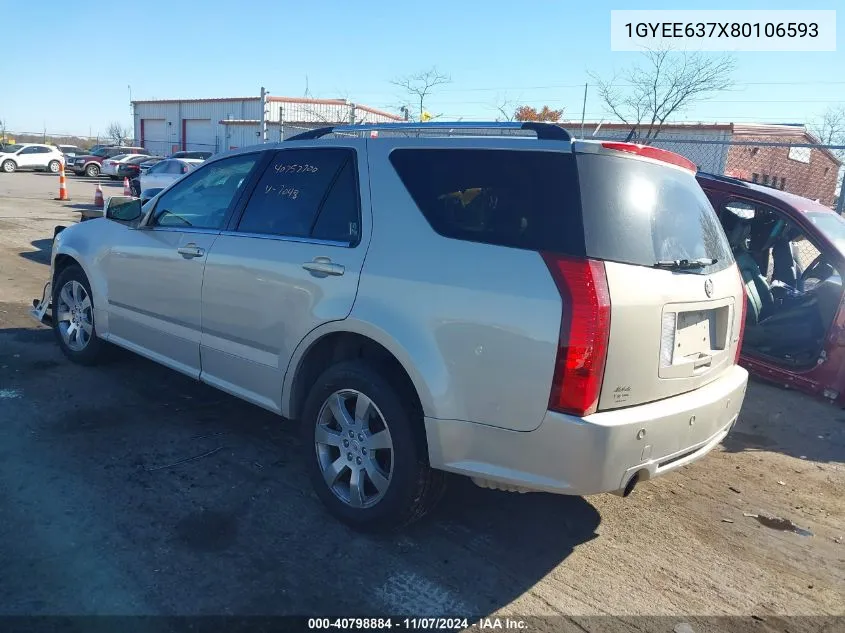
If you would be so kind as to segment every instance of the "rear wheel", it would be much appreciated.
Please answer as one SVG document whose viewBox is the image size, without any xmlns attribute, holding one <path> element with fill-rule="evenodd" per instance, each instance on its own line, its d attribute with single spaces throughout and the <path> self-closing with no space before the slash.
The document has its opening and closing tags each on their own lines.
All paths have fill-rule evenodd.
<svg viewBox="0 0 845 633">
<path fill-rule="evenodd" d="M 2 163 L 2 168 L 3 172 L 8 173 L 13 173 L 16 169 L 16 164 L 11 160 L 7 160 Z"/>
<path fill-rule="evenodd" d="M 421 414 L 408 407 L 390 382 L 376 370 L 361 361 L 349 361 L 330 367 L 314 384 L 303 408 L 303 429 L 309 472 L 315 491 L 332 514 L 352 527 L 364 531 L 387 531 L 400 528 L 424 516 L 439 501 L 445 487 L 445 473 L 431 469 L 426 463 Z"/>
<path fill-rule="evenodd" d="M 98 177 L 100 174 L 100 167 L 96 164 L 91 164 L 85 167 L 85 174 L 89 177 Z"/>
<path fill-rule="evenodd" d="M 60 164 L 58 160 L 54 160 L 49 162 L 48 166 L 48 170 L 52 173 L 58 173 L 60 168 Z"/>
<path fill-rule="evenodd" d="M 106 345 L 96 334 L 94 321 L 93 300 L 89 282 L 81 267 L 73 265 L 64 269 L 58 276 L 54 285 L 52 301 L 53 329 L 62 352 L 72 361 L 84 365 L 94 365 L 104 358 Z"/>
</svg>

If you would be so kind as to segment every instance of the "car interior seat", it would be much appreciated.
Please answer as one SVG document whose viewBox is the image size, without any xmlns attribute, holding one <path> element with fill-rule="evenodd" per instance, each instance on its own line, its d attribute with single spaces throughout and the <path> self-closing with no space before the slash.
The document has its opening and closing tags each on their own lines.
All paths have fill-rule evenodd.
<svg viewBox="0 0 845 633">
<path fill-rule="evenodd" d="M 778 304 L 766 279 L 748 248 L 748 244 L 751 227 L 747 221 L 737 218 L 732 227 L 727 227 L 726 233 L 745 286 L 747 306 L 745 343 L 762 352 L 780 356 L 796 356 L 815 349 L 824 330 L 816 299 L 812 296 L 804 296 L 786 305 Z"/>
</svg>

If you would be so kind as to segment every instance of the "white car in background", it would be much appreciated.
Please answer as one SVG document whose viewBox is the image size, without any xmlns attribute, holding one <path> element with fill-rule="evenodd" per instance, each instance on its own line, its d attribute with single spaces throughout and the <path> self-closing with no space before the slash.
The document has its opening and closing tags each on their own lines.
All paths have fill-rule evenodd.
<svg viewBox="0 0 845 633">
<path fill-rule="evenodd" d="M 204 160 L 198 159 L 183 159 L 167 159 L 159 162 L 140 175 L 139 179 L 141 192 L 151 189 L 163 189 L 182 177 L 204 162 Z"/>
<path fill-rule="evenodd" d="M 101 168 L 101 175 L 108 176 L 112 179 L 118 179 L 117 169 L 122 164 L 132 159 L 147 156 L 142 154 L 129 153 L 127 154 L 120 154 L 103 160 Z"/>
<path fill-rule="evenodd" d="M 19 144 L 6 145 L 0 152 L 0 171 L 7 173 L 12 173 L 19 169 L 28 169 L 48 171 L 52 173 L 58 173 L 61 165 L 65 160 L 63 154 L 55 147 L 44 144 L 23 143 Z"/>
</svg>

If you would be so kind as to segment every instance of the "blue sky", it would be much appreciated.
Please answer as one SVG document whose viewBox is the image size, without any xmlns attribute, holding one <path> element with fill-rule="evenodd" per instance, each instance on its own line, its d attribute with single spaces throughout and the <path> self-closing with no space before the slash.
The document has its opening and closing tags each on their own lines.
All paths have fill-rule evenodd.
<svg viewBox="0 0 845 633">
<path fill-rule="evenodd" d="M 285 1 L 238 3 L 231 0 L 146 0 L 140 3 L 45 3 L 2 0 L 5 53 L 0 64 L 0 116 L 11 131 L 85 134 L 103 132 L 111 120 L 130 123 L 129 84 L 134 99 L 212 97 L 257 95 L 262 84 L 274 95 L 301 96 L 307 85 L 313 97 L 346 97 L 363 104 L 395 110 L 402 95 L 388 80 L 434 66 L 453 79 L 430 99 L 430 110 L 447 118 L 493 119 L 499 98 L 539 106 L 565 107 L 567 118 L 580 118 L 583 87 L 590 69 L 606 76 L 637 59 L 637 54 L 609 51 L 610 8 L 638 8 L 618 2 L 533 2 L 530 11 L 517 11 L 518 2 L 465 0 L 409 2 L 371 0 L 313 3 Z M 751 122 L 802 122 L 819 115 L 828 105 L 845 102 L 845 48 L 841 34 L 837 53 L 738 53 L 734 89 L 696 105 L 680 115 L 687 120 Z M 696 8 L 805 9 L 800 2 L 713 1 L 684 3 L 679 0 L 638 5 L 650 9 Z M 811 9 L 839 9 L 837 31 L 844 33 L 845 5 L 834 1 L 813 2 Z M 599 120 L 606 116 L 594 92 L 587 95 L 587 120 Z"/>
</svg>

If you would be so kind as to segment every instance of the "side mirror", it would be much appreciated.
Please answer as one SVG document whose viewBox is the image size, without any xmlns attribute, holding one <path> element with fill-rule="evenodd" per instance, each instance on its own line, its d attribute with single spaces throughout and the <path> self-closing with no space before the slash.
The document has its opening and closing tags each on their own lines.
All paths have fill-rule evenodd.
<svg viewBox="0 0 845 633">
<path fill-rule="evenodd" d="M 112 196 L 107 201 L 104 213 L 105 218 L 119 222 L 129 223 L 140 219 L 142 215 L 142 207 L 141 200 L 138 198 L 123 196 Z"/>
</svg>

